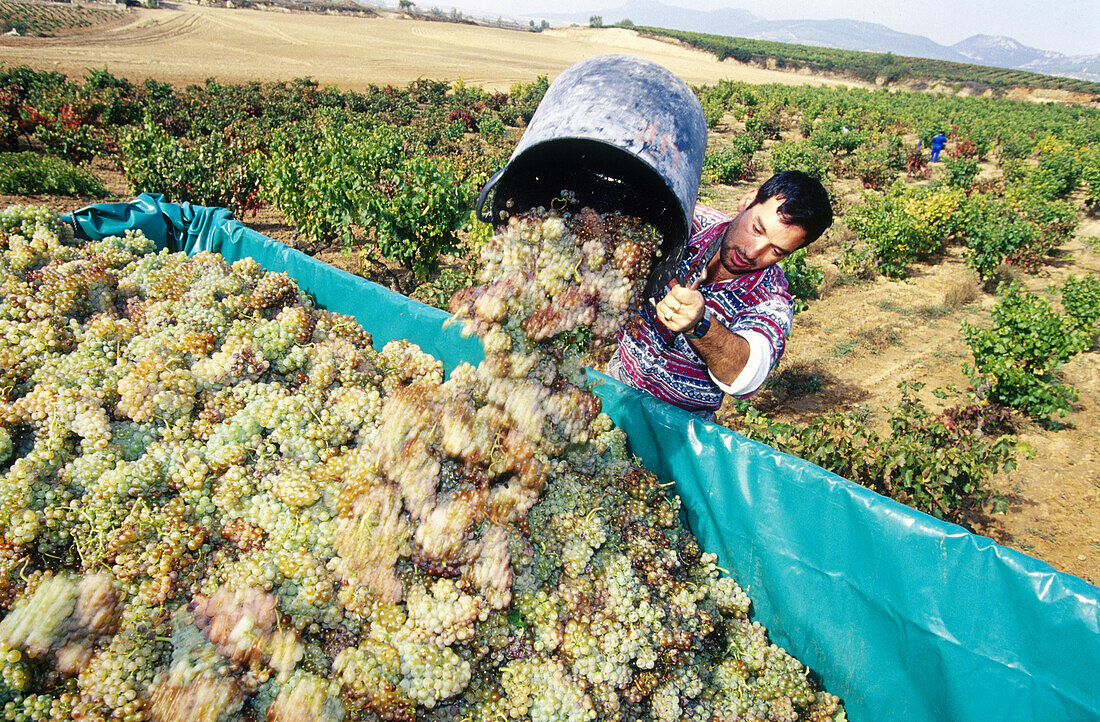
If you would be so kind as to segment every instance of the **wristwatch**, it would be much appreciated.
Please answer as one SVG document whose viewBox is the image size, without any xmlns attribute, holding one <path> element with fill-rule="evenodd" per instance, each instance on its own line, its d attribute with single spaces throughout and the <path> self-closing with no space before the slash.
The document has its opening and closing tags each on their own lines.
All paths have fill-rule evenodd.
<svg viewBox="0 0 1100 722">
<path fill-rule="evenodd" d="M 709 330 L 711 325 L 709 308 L 704 306 L 703 316 L 696 324 L 686 335 L 692 338 L 702 338 Z"/>
</svg>

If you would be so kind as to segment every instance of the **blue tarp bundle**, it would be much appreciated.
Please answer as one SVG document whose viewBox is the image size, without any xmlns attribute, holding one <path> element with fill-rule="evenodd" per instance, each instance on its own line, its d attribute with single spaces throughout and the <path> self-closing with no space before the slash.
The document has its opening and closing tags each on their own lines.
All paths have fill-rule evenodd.
<svg viewBox="0 0 1100 722">
<path fill-rule="evenodd" d="M 1100 589 L 1037 560 L 899 504 L 815 466 L 697 418 L 593 372 L 590 376 L 605 410 L 628 435 L 632 449 L 655 474 L 672 481 L 703 548 L 715 554 L 751 594 L 756 618 L 769 628 L 773 639 L 817 672 L 828 690 L 843 698 L 851 719 L 862 721 L 1005 720 L 1100 720 Z M 156 195 L 141 195 L 132 202 L 93 205 L 70 215 L 79 235 L 96 239 L 135 228 L 171 250 L 219 252 L 229 260 L 252 256 L 268 270 L 287 272 L 325 308 L 357 317 L 379 346 L 394 338 L 408 338 L 452 368 L 462 361 L 478 362 L 482 352 L 476 340 L 461 338 L 457 328 L 442 329 L 446 314 L 320 262 L 243 226 L 224 209 L 165 203 Z"/>
</svg>

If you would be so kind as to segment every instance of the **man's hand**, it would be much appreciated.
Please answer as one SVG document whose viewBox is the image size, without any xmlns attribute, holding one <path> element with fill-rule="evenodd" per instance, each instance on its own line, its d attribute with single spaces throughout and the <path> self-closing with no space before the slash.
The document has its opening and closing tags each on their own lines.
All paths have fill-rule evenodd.
<svg viewBox="0 0 1100 722">
<path fill-rule="evenodd" d="M 688 342 L 706 365 L 713 377 L 724 384 L 732 384 L 744 368 L 749 358 L 750 350 L 749 343 L 741 336 L 729 331 L 721 323 L 713 322 L 710 329 L 703 338 L 686 337 Z M 674 279 L 671 283 L 669 292 L 656 304 L 656 314 L 661 323 L 672 332 L 681 333 L 692 330 L 704 314 L 704 300 L 702 294 L 697 290 L 701 277 L 690 286 L 682 286 Z"/>
<path fill-rule="evenodd" d="M 705 303 L 702 295 L 697 289 L 702 279 L 701 275 L 689 286 L 683 286 L 675 279 L 671 280 L 670 291 L 656 305 L 656 314 L 661 323 L 672 332 L 679 333 L 692 330 L 703 316 Z"/>
</svg>

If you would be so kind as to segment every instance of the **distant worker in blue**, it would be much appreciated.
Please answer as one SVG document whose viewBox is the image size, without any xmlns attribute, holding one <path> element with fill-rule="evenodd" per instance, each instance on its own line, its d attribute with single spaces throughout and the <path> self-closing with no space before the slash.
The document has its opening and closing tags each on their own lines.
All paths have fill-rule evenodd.
<svg viewBox="0 0 1100 722">
<path fill-rule="evenodd" d="M 931 139 L 931 149 L 930 162 L 937 162 L 941 151 L 946 143 L 947 139 L 945 135 L 941 132 L 939 132 Z"/>
</svg>

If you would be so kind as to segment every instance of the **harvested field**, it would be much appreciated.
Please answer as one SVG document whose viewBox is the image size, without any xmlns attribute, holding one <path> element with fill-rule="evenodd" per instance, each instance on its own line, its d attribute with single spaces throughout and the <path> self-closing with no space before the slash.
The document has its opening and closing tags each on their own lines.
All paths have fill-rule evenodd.
<svg viewBox="0 0 1100 722">
<path fill-rule="evenodd" d="M 666 66 L 690 84 L 712 83 L 724 78 L 760 83 L 854 84 L 790 72 L 780 72 L 720 61 L 704 52 L 640 37 L 626 29 L 561 28 L 533 34 L 471 25 L 413 20 L 391 13 L 375 18 L 179 5 L 131 10 L 128 23 L 63 38 L 0 37 L 0 52 L 8 65 L 25 63 L 39 69 L 56 70 L 80 78 L 88 69 L 106 67 L 112 74 L 139 81 L 149 77 L 181 85 L 213 78 L 222 82 L 273 81 L 308 76 L 325 85 L 360 91 L 370 85 L 403 85 L 419 78 L 457 80 L 495 90 L 507 90 L 514 82 L 531 80 L 540 73 L 551 77 L 581 58 L 604 53 L 625 53 L 645 57 Z"/>
</svg>

